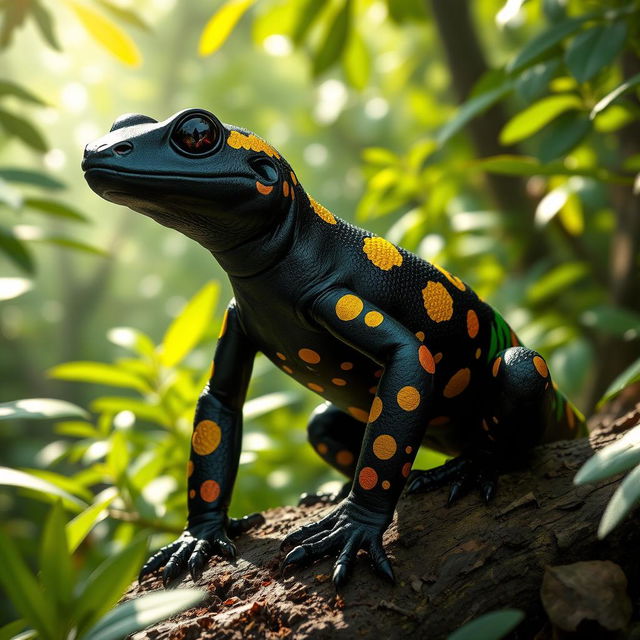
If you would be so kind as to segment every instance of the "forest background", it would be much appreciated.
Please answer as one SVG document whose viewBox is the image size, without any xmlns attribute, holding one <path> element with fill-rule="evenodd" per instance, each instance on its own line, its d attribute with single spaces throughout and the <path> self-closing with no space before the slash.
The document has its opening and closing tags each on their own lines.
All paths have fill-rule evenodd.
<svg viewBox="0 0 640 640">
<path fill-rule="evenodd" d="M 179 0 L 4 0 L 0 5 L 0 399 L 0 471 L 3 536 L 34 571 L 57 544 L 68 545 L 70 580 L 82 585 L 106 559 L 134 566 L 102 598 L 102 614 L 114 603 L 146 553 L 145 539 L 157 547 L 182 529 L 185 511 L 185 471 L 194 403 L 206 377 L 223 311 L 232 293 L 222 271 L 208 253 L 181 235 L 97 198 L 85 184 L 80 169 L 83 145 L 105 133 L 119 114 L 138 111 L 161 120 L 186 107 L 200 106 L 267 139 L 291 162 L 305 188 L 335 214 L 371 230 L 456 273 L 506 316 L 523 342 L 545 355 L 558 385 L 588 414 L 617 377 L 616 389 L 640 376 L 640 279 L 638 275 L 640 221 L 636 174 L 640 169 L 640 49 L 638 0 L 511 0 L 463 1 L 373 0 L 188 2 Z M 231 512 L 234 516 L 294 501 L 301 492 L 339 482 L 305 442 L 306 418 L 319 399 L 259 357 L 250 390 L 241 463 Z M 42 637 L 64 637 L 65 611 L 73 597 L 52 603 L 58 627 L 38 629 Z M 30 618 L 3 600 L 1 621 Z M 423 451 L 415 466 L 434 466 L 443 458 Z M 75 621 L 86 629 L 98 618 Z M 66 542 L 55 535 L 66 525 Z"/>
</svg>

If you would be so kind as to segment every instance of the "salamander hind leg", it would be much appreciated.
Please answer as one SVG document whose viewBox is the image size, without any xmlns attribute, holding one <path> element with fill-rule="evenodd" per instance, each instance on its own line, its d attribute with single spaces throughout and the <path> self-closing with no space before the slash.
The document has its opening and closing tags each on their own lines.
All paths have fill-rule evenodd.
<svg viewBox="0 0 640 640">
<path fill-rule="evenodd" d="M 334 504 L 340 501 L 347 496 L 351 488 L 359 453 L 361 448 L 365 425 L 336 407 L 327 402 L 320 405 L 313 412 L 307 428 L 309 442 L 324 461 L 349 478 L 338 493 L 305 493 L 300 496 L 299 505 L 311 505 L 319 503 Z"/>
<path fill-rule="evenodd" d="M 489 363 L 485 378 L 484 400 L 478 429 L 474 429 L 470 436 L 469 445 L 463 454 L 434 469 L 412 472 L 408 485 L 408 493 L 417 493 L 431 490 L 450 483 L 449 505 L 476 486 L 487 503 L 495 494 L 498 475 L 505 469 L 521 462 L 532 447 L 544 440 L 555 439 L 552 434 L 557 431 L 556 408 L 557 398 L 545 360 L 537 352 L 518 345 L 499 352 Z"/>
</svg>

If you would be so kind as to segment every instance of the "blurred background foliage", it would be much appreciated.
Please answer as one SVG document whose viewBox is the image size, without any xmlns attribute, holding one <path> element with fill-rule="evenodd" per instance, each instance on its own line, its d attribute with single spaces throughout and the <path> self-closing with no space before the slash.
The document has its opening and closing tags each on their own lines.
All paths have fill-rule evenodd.
<svg viewBox="0 0 640 640">
<path fill-rule="evenodd" d="M 628 384 L 638 378 L 640 348 L 639 207 L 640 133 L 640 2 L 636 0 L 449 0 L 231 0 L 223 3 L 170 0 L 5 0 L 0 3 L 0 418 L 2 484 L 0 506 L 6 530 L 32 570 L 38 565 L 38 544 L 52 499 L 61 499 L 66 517 L 52 511 L 48 521 L 64 519 L 78 590 L 100 562 L 141 535 L 157 546 L 182 529 L 185 511 L 185 469 L 195 400 L 205 381 L 222 313 L 231 293 L 224 274 L 206 251 L 174 232 L 97 198 L 84 183 L 79 167 L 83 145 L 107 131 L 116 116 L 130 111 L 162 119 L 185 107 L 201 106 L 264 137 L 286 155 L 307 190 L 337 215 L 364 226 L 461 276 L 505 315 L 524 342 L 544 353 L 559 384 L 583 410 L 589 412 L 614 379 Z M 294 501 L 299 493 L 338 480 L 305 444 L 306 417 L 319 400 L 258 357 L 246 410 L 244 449 L 231 511 L 234 515 Z M 67 629 L 40 629 L 22 609 L 19 614 L 44 637 L 66 637 Z M 436 465 L 442 458 L 423 452 L 416 466 Z M 0 611 L 10 621 L 15 612 L 3 601 Z M 61 621 L 71 605 L 58 602 Z"/>
</svg>

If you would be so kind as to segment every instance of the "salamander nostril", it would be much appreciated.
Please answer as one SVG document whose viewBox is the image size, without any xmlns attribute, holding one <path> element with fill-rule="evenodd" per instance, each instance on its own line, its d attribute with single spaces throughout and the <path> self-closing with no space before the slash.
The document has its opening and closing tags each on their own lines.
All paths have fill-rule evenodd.
<svg viewBox="0 0 640 640">
<path fill-rule="evenodd" d="M 125 155 L 129 153 L 133 150 L 133 145 L 129 142 L 125 141 L 118 144 L 113 147 L 113 153 L 117 155 L 121 156 Z"/>
</svg>

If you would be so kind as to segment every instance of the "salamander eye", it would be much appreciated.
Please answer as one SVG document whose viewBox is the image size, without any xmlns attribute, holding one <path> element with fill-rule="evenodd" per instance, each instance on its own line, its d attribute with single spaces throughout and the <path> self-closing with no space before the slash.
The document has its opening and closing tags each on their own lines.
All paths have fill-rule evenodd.
<svg viewBox="0 0 640 640">
<path fill-rule="evenodd" d="M 217 145 L 219 138 L 218 130 L 215 124 L 207 117 L 200 115 L 191 115 L 180 121 L 174 129 L 171 135 L 171 140 L 178 149 L 190 155 L 203 155 L 212 151 Z"/>
</svg>

